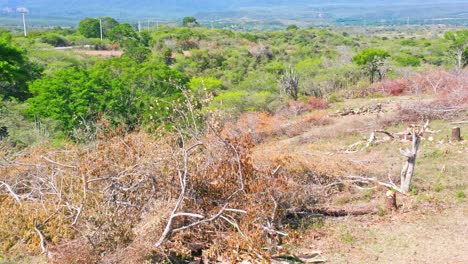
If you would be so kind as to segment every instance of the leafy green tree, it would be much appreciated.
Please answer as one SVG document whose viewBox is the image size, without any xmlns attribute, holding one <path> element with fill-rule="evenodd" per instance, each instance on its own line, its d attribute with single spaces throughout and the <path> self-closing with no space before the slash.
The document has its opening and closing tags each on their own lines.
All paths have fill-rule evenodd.
<svg viewBox="0 0 468 264">
<path fill-rule="evenodd" d="M 146 39 L 141 39 L 139 35 L 135 31 L 131 25 L 127 23 L 123 23 L 113 28 L 109 33 L 109 39 L 117 43 L 122 47 L 124 51 L 124 55 L 128 57 L 136 60 L 141 63 L 148 58 L 151 52 L 147 47 L 149 43 L 148 35 L 144 34 L 140 35 Z"/>
<path fill-rule="evenodd" d="M 70 68 L 54 71 L 50 76 L 45 77 L 34 82 L 30 85 L 30 91 L 35 96 L 27 100 L 28 105 L 29 103 L 28 113 L 33 116 L 57 120 L 61 122 L 65 130 L 70 130 L 74 127 L 77 127 L 81 122 L 90 120 L 96 110 L 97 98 L 101 91 L 96 87 L 86 71 L 82 69 Z"/>
<path fill-rule="evenodd" d="M 30 95 L 28 91 L 27 83 L 32 80 L 38 77 L 40 73 L 40 67 L 31 63 L 30 63 L 24 51 L 18 48 L 12 43 L 11 36 L 7 31 L 0 31 L 0 98 L 6 99 L 12 97 L 16 98 L 20 100 L 25 100 Z"/>
<path fill-rule="evenodd" d="M 294 25 L 290 25 L 285 29 L 288 31 L 298 30 L 300 28 L 298 26 L 293 24 Z"/>
<path fill-rule="evenodd" d="M 380 49 L 373 48 L 369 48 L 360 51 L 353 59 L 353 62 L 358 65 L 363 67 L 368 73 L 371 81 L 373 84 L 376 74 L 379 81 L 382 80 L 383 74 L 381 67 L 384 65 L 385 59 L 389 57 L 389 55 L 387 51 Z"/>
<path fill-rule="evenodd" d="M 140 42 L 144 45 L 144 46 L 149 47 L 151 42 L 152 38 L 149 32 L 147 31 L 143 31 L 139 33 Z"/>
<path fill-rule="evenodd" d="M 468 46 L 468 30 L 460 30 L 458 31 L 450 31 L 446 32 L 444 36 L 446 40 L 450 41 L 452 51 L 455 53 L 456 60 L 457 66 L 458 69 L 462 69 L 464 67 L 463 62 L 463 54 Z"/>
<path fill-rule="evenodd" d="M 124 56 L 132 59 L 140 63 L 141 63 L 148 59 L 151 53 L 151 50 L 143 45 L 139 42 L 135 40 L 128 40 L 124 42 L 123 51 L 124 49 Z"/>
<path fill-rule="evenodd" d="M 148 61 L 141 63 L 126 57 L 122 57 L 101 62 L 91 69 L 91 77 L 99 86 L 103 87 L 102 92 L 99 96 L 99 112 L 105 113 L 108 116 L 116 123 L 126 123 L 128 127 L 132 128 L 140 124 L 146 124 L 153 123 L 157 125 L 164 115 L 171 114 L 164 103 L 156 103 L 157 98 L 161 99 L 167 104 L 181 96 L 181 91 L 180 87 L 184 86 L 188 80 L 185 75 L 175 70 L 170 68 L 161 61 Z"/>
<path fill-rule="evenodd" d="M 78 32 L 82 35 L 87 38 L 99 38 L 100 36 L 100 23 L 99 19 L 93 18 L 86 18 L 82 20 L 81 20 L 78 27 Z"/>
<path fill-rule="evenodd" d="M 142 63 L 127 57 L 122 57 L 102 61 L 87 69 L 73 67 L 57 70 L 45 77 L 32 83 L 29 90 L 35 96 L 27 100 L 28 104 L 27 113 L 32 116 L 60 121 L 64 130 L 69 132 L 84 125 L 93 124 L 98 116 L 104 116 L 114 124 L 122 124 L 131 129 L 143 124 L 160 124 L 160 120 L 171 113 L 170 108 L 171 102 L 179 98 L 182 92 L 181 88 L 188 82 L 186 75 L 170 68 L 161 61 L 149 61 Z M 156 104 L 156 98 L 161 99 L 163 103 Z"/>
<path fill-rule="evenodd" d="M 108 36 L 109 38 L 109 32 L 114 28 L 118 26 L 119 26 L 120 23 L 118 21 L 111 17 L 104 17 L 103 19 L 102 17 L 102 22 L 103 36 L 107 38 Z"/>
<path fill-rule="evenodd" d="M 191 16 L 187 17 L 184 17 L 182 23 L 183 26 L 187 27 L 191 27 L 198 26 L 199 24 L 196 19 L 195 17 Z"/>
<path fill-rule="evenodd" d="M 111 41 L 119 43 L 119 45 L 123 46 L 126 40 L 137 40 L 139 39 L 138 35 L 130 24 L 126 23 L 125 23 L 117 25 L 108 32 L 108 37 Z"/>
</svg>

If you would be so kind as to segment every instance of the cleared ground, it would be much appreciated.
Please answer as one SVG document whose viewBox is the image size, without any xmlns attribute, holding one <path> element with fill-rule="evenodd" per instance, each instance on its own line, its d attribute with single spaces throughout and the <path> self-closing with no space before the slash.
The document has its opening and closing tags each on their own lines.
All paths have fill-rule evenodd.
<svg viewBox="0 0 468 264">
<path fill-rule="evenodd" d="M 380 210 L 376 215 L 368 216 L 332 218 L 310 220 L 311 229 L 301 235 L 305 240 L 294 247 L 296 256 L 318 251 L 328 263 L 468 263 L 468 210 L 466 199 L 468 180 L 468 146 L 465 141 L 459 143 L 449 142 L 453 120 L 439 120 L 431 122 L 431 127 L 436 133 L 426 135 L 421 145 L 413 183 L 414 188 L 408 196 L 398 195 L 399 211 L 390 215 Z M 270 160 L 281 155 L 291 155 L 312 168 L 319 166 L 323 169 L 338 170 L 345 167 L 340 174 L 358 175 L 378 178 L 383 181 L 388 181 L 388 175 L 397 181 L 404 159 L 398 149 L 410 147 L 410 142 L 390 141 L 372 145 L 364 149 L 365 143 L 373 129 L 384 128 L 393 133 L 403 131 L 409 123 L 395 122 L 399 117 L 397 113 L 398 106 L 405 103 L 425 101 L 429 99 L 413 96 L 370 99 L 357 99 L 335 104 L 327 111 L 330 122 L 321 126 L 313 126 L 295 137 L 280 137 L 273 140 L 268 140 L 256 147 L 255 158 L 260 161 Z M 350 187 L 340 191 L 330 201 L 330 207 L 349 208 L 365 205 L 380 208 L 383 204 L 386 189 L 358 190 Z M 334 113 L 345 108 L 357 108 L 382 103 L 382 112 L 340 116 Z M 349 146 L 361 140 L 363 144 L 349 152 Z M 461 125 L 463 137 L 468 138 L 468 126 Z M 301 122 L 300 117 L 290 122 Z M 460 120 L 467 119 L 462 116 Z"/>
</svg>

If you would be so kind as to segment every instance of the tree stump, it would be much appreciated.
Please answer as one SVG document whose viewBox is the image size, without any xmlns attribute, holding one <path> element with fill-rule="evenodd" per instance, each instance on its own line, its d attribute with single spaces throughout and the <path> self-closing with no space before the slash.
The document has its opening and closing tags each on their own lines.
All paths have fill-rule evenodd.
<svg viewBox="0 0 468 264">
<path fill-rule="evenodd" d="M 388 212 L 395 211 L 397 210 L 396 197 L 396 193 L 390 190 L 386 192 L 385 209 Z"/>
<path fill-rule="evenodd" d="M 453 127 L 452 130 L 451 141 L 453 142 L 457 142 L 462 141 L 461 134 L 461 132 L 460 127 Z"/>
</svg>

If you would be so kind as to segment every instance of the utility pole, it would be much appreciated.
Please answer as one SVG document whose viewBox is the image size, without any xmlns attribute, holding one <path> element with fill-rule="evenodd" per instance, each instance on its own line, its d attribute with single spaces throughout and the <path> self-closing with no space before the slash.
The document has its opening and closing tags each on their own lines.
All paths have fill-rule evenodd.
<svg viewBox="0 0 468 264">
<path fill-rule="evenodd" d="M 100 25 L 100 38 L 102 42 L 103 39 L 103 32 L 102 23 L 102 19 L 101 18 L 99 19 Z"/>
<path fill-rule="evenodd" d="M 25 12 L 22 12 L 23 26 L 24 32 L 24 36 L 27 37 L 27 29 L 26 25 Z"/>
<path fill-rule="evenodd" d="M 141 22 L 142 21 L 138 20 L 138 30 L 140 34 L 141 32 Z"/>
</svg>

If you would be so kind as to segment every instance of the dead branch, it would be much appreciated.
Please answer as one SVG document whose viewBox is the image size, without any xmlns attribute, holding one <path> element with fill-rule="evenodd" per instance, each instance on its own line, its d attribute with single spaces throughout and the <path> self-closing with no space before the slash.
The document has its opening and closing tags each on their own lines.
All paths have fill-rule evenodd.
<svg viewBox="0 0 468 264">
<path fill-rule="evenodd" d="M 42 224 L 36 224 L 35 222 L 34 227 L 35 231 L 37 232 L 40 238 L 41 253 L 44 254 L 47 252 L 46 246 L 45 237 L 41 230 L 42 226 Z"/>
<path fill-rule="evenodd" d="M 74 169 L 78 168 L 76 166 L 63 164 L 52 160 L 49 158 L 45 156 L 41 156 L 42 158 L 48 162 L 53 164 L 56 165 L 68 168 L 72 168 Z"/>
<path fill-rule="evenodd" d="M 1 181 L 0 183 L 1 183 L 0 187 L 5 186 L 5 187 L 11 195 L 16 201 L 16 202 L 21 203 L 21 201 L 19 195 L 15 193 L 13 189 L 12 189 L 10 185 L 5 182 Z"/>
<path fill-rule="evenodd" d="M 399 192 L 404 192 L 390 180 L 390 183 L 383 182 L 376 179 L 377 178 L 373 178 L 358 176 L 347 176 L 346 178 L 350 179 L 351 182 L 359 183 L 368 184 L 372 183 L 380 185 L 388 188 L 391 189 L 397 190 Z"/>
</svg>

